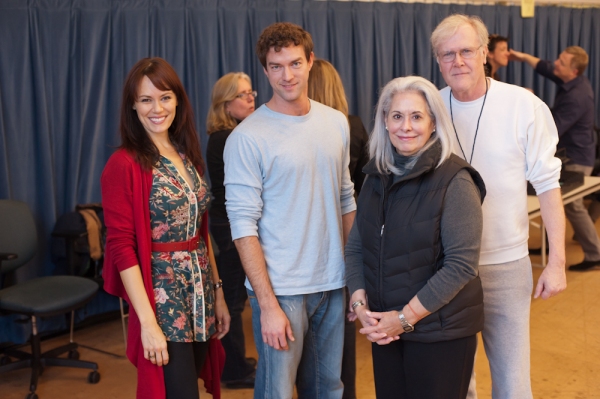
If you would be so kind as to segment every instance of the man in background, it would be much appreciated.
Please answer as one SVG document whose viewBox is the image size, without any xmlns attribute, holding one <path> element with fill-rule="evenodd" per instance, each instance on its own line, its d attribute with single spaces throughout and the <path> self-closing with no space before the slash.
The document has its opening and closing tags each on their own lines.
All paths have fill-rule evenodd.
<svg viewBox="0 0 600 399">
<path fill-rule="evenodd" d="M 565 49 L 554 62 L 540 59 L 534 56 L 510 49 L 511 60 L 524 62 L 531 66 L 537 73 L 551 80 L 559 86 L 556 94 L 554 104 L 551 110 L 558 132 L 559 137 L 558 148 L 565 148 L 568 160 L 564 167 L 566 171 L 582 172 L 586 176 L 591 175 L 596 160 L 596 148 L 594 128 L 594 95 L 592 87 L 589 81 L 583 74 L 588 64 L 588 56 L 584 49 L 578 46 L 570 46 Z M 583 203 L 583 199 L 579 199 L 565 206 L 565 213 L 573 228 L 577 241 L 581 244 L 584 254 L 584 260 L 580 263 L 570 266 L 568 270 L 577 271 L 586 271 L 600 266 L 600 241 L 594 223 Z"/>
</svg>

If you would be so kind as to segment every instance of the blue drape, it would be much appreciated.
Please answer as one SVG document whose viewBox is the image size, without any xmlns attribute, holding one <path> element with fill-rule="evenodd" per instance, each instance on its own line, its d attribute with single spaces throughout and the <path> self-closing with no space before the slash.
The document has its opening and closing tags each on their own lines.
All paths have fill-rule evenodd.
<svg viewBox="0 0 600 399">
<path fill-rule="evenodd" d="M 203 147 L 207 140 L 204 127 L 212 85 L 222 75 L 231 71 L 245 71 L 252 77 L 260 105 L 269 99 L 271 90 L 253 49 L 261 30 L 275 21 L 290 21 L 302 25 L 313 35 L 316 56 L 330 60 L 338 69 L 345 85 L 351 112 L 359 115 L 369 127 L 379 89 L 393 77 L 412 74 L 424 76 L 440 87 L 445 86 L 429 46 L 429 36 L 438 22 L 453 12 L 480 15 L 491 32 L 510 36 L 510 46 L 542 58 L 555 59 L 566 46 L 576 44 L 585 48 L 591 56 L 587 73 L 597 97 L 600 93 L 600 8 L 576 9 L 561 7 L 536 7 L 534 19 L 521 19 L 519 7 L 508 6 L 365 2 L 252 0 L 0 0 L 0 100 L 0 198 L 23 200 L 31 206 L 38 224 L 41 249 L 37 258 L 17 275 L 19 279 L 52 273 L 54 268 L 48 257 L 50 233 L 58 216 L 73 209 L 76 203 L 101 202 L 99 178 L 105 162 L 119 143 L 117 126 L 121 87 L 127 72 L 138 59 L 148 56 L 162 56 L 173 65 L 183 81 L 195 111 L 195 118 Z M 556 90 L 555 84 L 535 75 L 528 65 L 516 63 L 500 71 L 502 80 L 531 88 L 551 106 Z"/>
</svg>

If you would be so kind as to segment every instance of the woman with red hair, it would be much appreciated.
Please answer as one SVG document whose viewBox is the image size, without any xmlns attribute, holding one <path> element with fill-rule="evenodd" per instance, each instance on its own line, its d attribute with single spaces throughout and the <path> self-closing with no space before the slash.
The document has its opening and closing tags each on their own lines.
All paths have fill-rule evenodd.
<svg viewBox="0 0 600 399">
<path fill-rule="evenodd" d="M 197 378 L 206 357 L 209 339 L 213 336 L 220 339 L 228 332 L 230 320 L 208 236 L 207 211 L 210 195 L 207 183 L 203 177 L 204 167 L 190 103 L 181 82 L 173 68 L 162 58 L 145 58 L 136 63 L 127 76 L 122 96 L 120 130 L 122 142 L 119 150 L 112 155 L 103 172 L 101 181 L 107 237 L 104 275 L 106 291 L 126 299 L 130 306 L 127 356 L 138 369 L 137 398 L 199 398 Z"/>
</svg>

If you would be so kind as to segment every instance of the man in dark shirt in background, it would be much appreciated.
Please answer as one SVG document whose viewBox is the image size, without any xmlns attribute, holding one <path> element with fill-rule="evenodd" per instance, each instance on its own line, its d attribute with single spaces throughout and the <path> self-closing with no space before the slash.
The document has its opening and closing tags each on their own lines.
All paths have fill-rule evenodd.
<svg viewBox="0 0 600 399">
<path fill-rule="evenodd" d="M 587 177 L 591 174 L 596 156 L 595 149 L 594 124 L 594 96 L 592 87 L 589 81 L 583 74 L 588 64 L 588 56 L 585 50 L 578 46 L 570 46 L 565 49 L 554 62 L 542 60 L 534 56 L 510 49 L 510 60 L 525 62 L 535 69 L 537 73 L 555 82 L 559 87 L 551 110 L 558 130 L 559 138 L 558 148 L 564 148 L 569 162 L 564 166 L 564 170 L 583 172 Z M 600 266 L 600 240 L 596 231 L 594 223 L 590 217 L 581 199 L 565 205 L 565 213 L 572 225 L 577 239 L 581 244 L 585 257 L 583 262 L 570 266 L 569 270 L 581 271 L 588 270 Z"/>
</svg>

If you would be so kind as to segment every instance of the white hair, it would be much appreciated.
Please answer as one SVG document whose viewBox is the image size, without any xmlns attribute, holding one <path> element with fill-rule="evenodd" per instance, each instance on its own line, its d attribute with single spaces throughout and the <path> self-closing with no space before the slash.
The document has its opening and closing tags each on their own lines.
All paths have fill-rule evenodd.
<svg viewBox="0 0 600 399">
<path fill-rule="evenodd" d="M 394 166 L 393 149 L 386 127 L 385 119 L 388 114 L 395 95 L 400 93 L 411 92 L 419 93 L 425 100 L 428 113 L 436 127 L 434 132 L 427 144 L 415 154 L 415 160 L 436 141 L 440 141 L 442 150 L 440 160 L 436 167 L 440 166 L 451 154 L 450 143 L 450 134 L 452 130 L 452 124 L 449 116 L 438 89 L 430 82 L 422 77 L 414 76 L 396 78 L 387 83 L 381 92 L 376 111 L 374 127 L 369 142 L 370 159 L 374 159 L 378 171 L 383 174 L 393 173 L 400 174 L 400 170 Z"/>
<path fill-rule="evenodd" d="M 489 33 L 483 21 L 478 16 L 469 16 L 461 14 L 454 14 L 447 17 L 439 23 L 433 32 L 430 38 L 433 52 L 435 57 L 438 57 L 439 46 L 453 36 L 460 27 L 467 25 L 471 26 L 474 30 L 477 36 L 481 46 L 487 50 L 487 46 L 489 41 Z"/>
</svg>

